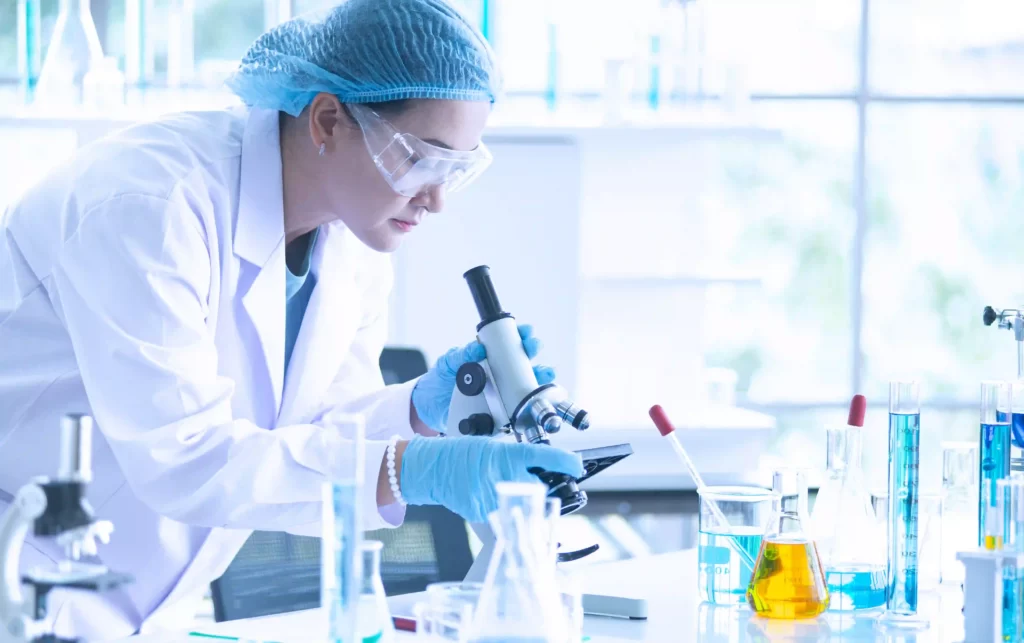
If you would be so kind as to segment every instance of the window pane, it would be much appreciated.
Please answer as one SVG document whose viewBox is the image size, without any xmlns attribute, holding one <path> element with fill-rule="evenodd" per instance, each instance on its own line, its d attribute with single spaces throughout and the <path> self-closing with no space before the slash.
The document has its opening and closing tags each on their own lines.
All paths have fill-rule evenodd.
<svg viewBox="0 0 1024 643">
<path fill-rule="evenodd" d="M 715 49 L 714 58 L 723 57 L 734 60 L 745 67 L 750 90 L 756 93 L 849 92 L 855 87 L 860 15 L 860 0 L 779 0 L 768 2 L 761 0 L 707 0 L 709 48 Z"/>
<path fill-rule="evenodd" d="M 666 129 L 660 141 L 584 158 L 588 175 L 604 164 L 610 168 L 598 183 L 584 184 L 581 236 L 582 297 L 580 303 L 579 396 L 593 413 L 609 423 L 640 421 L 653 400 L 680 404 L 707 400 L 709 388 L 734 389 L 737 402 L 841 401 L 849 393 L 849 250 L 854 219 L 850 205 L 855 113 L 850 103 L 761 105 L 761 118 L 782 128 L 784 136 L 714 137 L 705 140 Z M 643 172 L 623 172 L 621 158 L 643 158 Z"/>
<path fill-rule="evenodd" d="M 18 45 L 17 40 L 17 2 L 5 2 L 0 4 L 0 78 L 12 78 L 17 76 L 17 51 Z"/>
<path fill-rule="evenodd" d="M 911 377 L 922 380 L 925 396 L 977 403 L 979 380 L 1015 377 L 1016 349 L 1011 333 L 985 328 L 980 320 L 983 306 L 1015 307 L 1024 302 L 1024 216 L 1024 108 L 920 106 L 874 106 L 869 112 L 869 220 L 864 283 L 864 341 L 867 391 L 876 399 L 885 399 L 889 379 Z"/>
<path fill-rule="evenodd" d="M 206 61 L 231 61 L 235 64 L 242 57 L 249 47 L 264 30 L 264 17 L 263 2 L 254 0 L 196 0 L 195 31 L 195 56 L 197 65 L 201 66 Z"/>
<path fill-rule="evenodd" d="M 765 120 L 781 128 L 784 139 L 777 144 L 718 145 L 719 179 L 703 207 L 709 273 L 752 277 L 760 281 L 757 287 L 718 285 L 707 292 L 707 342 L 704 354 L 709 365 L 736 370 L 740 396 L 759 403 L 837 401 L 849 394 L 850 361 L 849 255 L 855 218 L 851 208 L 856 121 L 853 105 L 846 104 L 772 103 L 760 105 Z"/>
<path fill-rule="evenodd" d="M 890 93 L 957 94 L 1024 94 L 1024 4 L 1017 0 L 886 0 L 871 3 L 871 56 L 870 79 L 874 90 Z"/>
</svg>

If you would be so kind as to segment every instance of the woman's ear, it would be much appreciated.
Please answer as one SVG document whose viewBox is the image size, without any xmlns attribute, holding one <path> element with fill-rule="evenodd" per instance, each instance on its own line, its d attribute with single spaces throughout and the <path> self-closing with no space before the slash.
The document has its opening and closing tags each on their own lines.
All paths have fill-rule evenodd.
<svg viewBox="0 0 1024 643">
<path fill-rule="evenodd" d="M 343 109 L 337 97 L 331 93 L 321 92 L 313 100 L 309 107 L 309 119 L 310 135 L 315 147 L 320 148 L 322 144 L 328 152 L 333 151 L 339 134 L 339 125 L 348 117 L 343 113 Z"/>
</svg>

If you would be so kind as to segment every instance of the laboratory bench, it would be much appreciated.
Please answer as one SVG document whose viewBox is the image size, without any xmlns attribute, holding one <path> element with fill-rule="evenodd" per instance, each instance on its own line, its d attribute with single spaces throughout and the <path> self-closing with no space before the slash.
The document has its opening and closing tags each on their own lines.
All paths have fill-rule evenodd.
<svg viewBox="0 0 1024 643">
<path fill-rule="evenodd" d="M 585 592 L 647 599 L 649 619 L 641 621 L 589 616 L 585 617 L 584 632 L 592 643 L 609 643 L 643 641 L 662 643 L 674 642 L 727 643 L 753 641 L 898 641 L 902 643 L 944 643 L 961 641 L 963 637 L 961 592 L 952 587 L 921 593 L 921 612 L 932 620 L 926 631 L 889 636 L 875 628 L 877 612 L 853 613 L 827 613 L 818 619 L 806 621 L 770 621 L 755 616 L 745 607 L 719 607 L 701 603 L 697 591 L 697 552 L 692 549 L 683 551 L 606 564 L 577 564 L 571 571 L 579 577 Z M 318 609 L 273 616 L 212 624 L 202 632 L 207 634 L 260 641 L 318 641 Z M 132 637 L 116 643 L 186 643 L 204 640 L 183 632 Z M 394 616 L 410 615 L 418 594 L 391 597 L 389 601 Z M 417 640 L 414 634 L 398 632 L 397 641 Z"/>
</svg>

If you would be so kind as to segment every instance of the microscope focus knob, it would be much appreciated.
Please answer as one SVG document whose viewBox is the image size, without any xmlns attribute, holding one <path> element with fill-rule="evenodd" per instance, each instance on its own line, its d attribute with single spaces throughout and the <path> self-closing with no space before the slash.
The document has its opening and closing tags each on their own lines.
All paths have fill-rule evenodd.
<svg viewBox="0 0 1024 643">
<path fill-rule="evenodd" d="M 466 362 L 458 370 L 456 376 L 456 384 L 460 393 L 467 396 L 476 396 L 483 392 L 486 384 L 486 374 L 482 365 L 476 362 Z"/>
<path fill-rule="evenodd" d="M 460 421 L 458 426 L 461 434 L 469 436 L 488 436 L 492 434 L 494 427 L 494 420 L 490 415 L 484 414 L 473 414 L 466 418 Z"/>
</svg>

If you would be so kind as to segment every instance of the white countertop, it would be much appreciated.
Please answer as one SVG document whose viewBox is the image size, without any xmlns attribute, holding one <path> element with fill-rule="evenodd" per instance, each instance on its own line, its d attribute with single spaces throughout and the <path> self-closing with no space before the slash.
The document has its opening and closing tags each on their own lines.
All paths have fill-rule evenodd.
<svg viewBox="0 0 1024 643">
<path fill-rule="evenodd" d="M 960 592 L 951 588 L 922 593 L 920 601 L 922 613 L 933 619 L 929 629 L 919 633 L 901 633 L 899 638 L 888 638 L 874 626 L 877 612 L 850 614 L 830 613 L 810 621 L 771 621 L 755 616 L 746 608 L 717 607 L 699 602 L 696 584 L 696 549 L 621 562 L 576 566 L 586 592 L 644 598 L 648 601 L 649 619 L 642 621 L 586 616 L 584 630 L 592 643 L 619 643 L 637 641 L 666 642 L 729 643 L 745 641 L 899 641 L 903 643 L 943 643 L 960 641 L 963 637 Z M 207 629 L 210 634 L 280 641 L 316 641 L 317 610 L 262 618 L 221 623 Z M 170 633 L 122 640 L 118 643 L 200 643 L 204 639 Z M 408 615 L 412 596 L 389 598 L 395 615 Z M 416 640 L 413 634 L 399 633 L 398 641 Z"/>
</svg>

